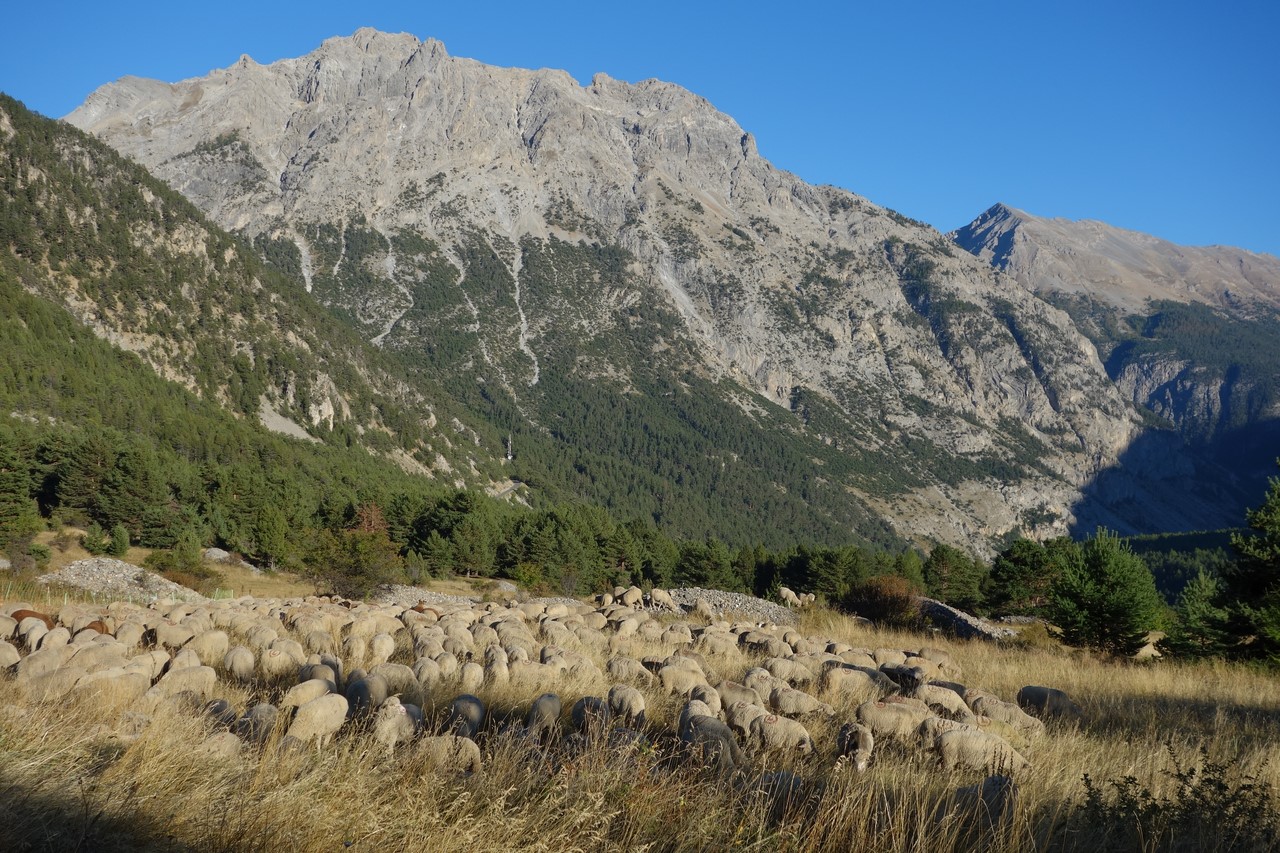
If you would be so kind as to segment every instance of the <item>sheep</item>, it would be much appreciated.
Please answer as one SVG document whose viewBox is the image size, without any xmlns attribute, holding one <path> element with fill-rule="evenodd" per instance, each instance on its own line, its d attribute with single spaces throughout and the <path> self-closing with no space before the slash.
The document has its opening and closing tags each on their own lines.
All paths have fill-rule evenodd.
<svg viewBox="0 0 1280 853">
<path fill-rule="evenodd" d="M 750 735 L 750 723 L 758 717 L 767 715 L 769 711 L 759 704 L 737 701 L 725 706 L 724 711 L 726 724 L 741 737 L 745 739 Z"/>
<path fill-rule="evenodd" d="M 579 699 L 573 706 L 571 712 L 571 718 L 574 728 L 588 737 L 598 737 L 607 729 L 611 721 L 611 713 L 609 704 L 606 700 L 592 696 L 586 696 Z"/>
<path fill-rule="evenodd" d="M 952 808 L 939 816 L 952 815 L 965 823 L 967 832 L 977 833 L 980 838 L 988 835 L 1012 820 L 1018 795 L 1018 785 L 1009 775 L 993 775 L 985 778 L 982 782 L 960 788 L 954 794 Z"/>
<path fill-rule="evenodd" d="M 871 730 L 865 726 L 854 722 L 843 724 L 837 736 L 837 756 L 842 759 L 846 757 L 851 757 L 856 771 L 860 773 L 867 770 L 874 745 L 874 736 Z"/>
<path fill-rule="evenodd" d="M 562 713 L 562 701 L 556 693 L 544 693 L 534 700 L 525 719 L 526 735 L 539 744 L 548 744 L 556 739 L 559 728 L 559 720 Z"/>
<path fill-rule="evenodd" d="M 858 706 L 855 712 L 857 721 L 868 728 L 876 738 L 886 738 L 904 742 L 912 738 L 921 722 L 928 716 L 929 712 L 906 703 L 870 701 Z"/>
<path fill-rule="evenodd" d="M 238 645 L 228 650 L 223 658 L 223 669 L 233 680 L 243 683 L 247 683 L 253 680 L 256 667 L 256 663 L 252 651 L 243 645 Z"/>
<path fill-rule="evenodd" d="M 71 635 L 69 630 L 63 626 L 59 626 L 46 632 L 40 639 L 37 648 L 43 648 L 61 645 L 68 645 L 71 639 Z"/>
<path fill-rule="evenodd" d="M 203 714 L 212 726 L 229 730 L 238 719 L 238 715 L 226 699 L 215 699 L 206 703 L 202 710 Z"/>
<path fill-rule="evenodd" d="M 10 613 L 7 617 L 20 625 L 25 618 L 35 618 L 45 625 L 46 630 L 52 630 L 56 623 L 53 616 L 30 609 L 19 609 Z"/>
<path fill-rule="evenodd" d="M 435 769 L 469 775 L 482 771 L 481 754 L 478 745 L 472 740 L 463 736 L 446 734 L 421 738 L 418 742 L 417 749 Z"/>
<path fill-rule="evenodd" d="M 619 684 L 612 687 L 608 694 L 608 703 L 611 714 L 624 722 L 627 726 L 635 728 L 644 728 L 646 720 L 646 703 L 644 695 L 638 690 L 632 686 Z"/>
<path fill-rule="evenodd" d="M 1005 702 L 989 695 L 978 696 L 971 706 L 975 714 L 989 717 L 994 720 L 1008 723 L 1028 735 L 1035 736 L 1044 733 L 1044 723 L 1040 720 L 1029 715 L 1016 704 Z"/>
<path fill-rule="evenodd" d="M 928 681 L 928 676 L 922 668 L 903 664 L 882 664 L 878 669 L 905 693 L 911 695 L 917 689 Z"/>
<path fill-rule="evenodd" d="M 822 794 L 824 785 L 810 782 L 790 771 L 767 771 L 762 773 L 748 784 L 740 787 L 743 795 L 763 801 L 762 806 L 770 823 L 779 823 L 790 814 L 812 806 Z"/>
<path fill-rule="evenodd" d="M 698 700 L 703 702 L 710 708 L 711 716 L 719 717 L 722 710 L 723 704 L 719 692 L 708 684 L 701 684 L 694 687 L 688 695 L 690 699 Z"/>
<path fill-rule="evenodd" d="M 631 608 L 635 608 L 643 603 L 643 593 L 637 586 L 632 586 L 623 592 L 620 596 L 615 599 L 619 601 L 626 607 Z"/>
<path fill-rule="evenodd" d="M 315 656 L 298 669 L 298 684 L 313 679 L 318 679 L 332 682 L 336 685 L 340 680 L 335 669 L 327 664 L 316 662 L 309 662 L 318 656 Z"/>
<path fill-rule="evenodd" d="M 469 660 L 459 668 L 458 687 L 465 692 L 471 692 L 479 689 L 485 682 L 485 671 L 482 666 Z"/>
<path fill-rule="evenodd" d="M 235 723 L 232 727 L 232 731 L 241 738 L 257 745 L 264 745 L 275 726 L 278 716 L 278 707 L 269 703 L 259 703 L 248 709 Z"/>
<path fill-rule="evenodd" d="M 243 743 L 233 732 L 223 731 L 212 735 L 205 739 L 195 750 L 196 756 L 203 761 L 230 761 L 239 757 L 243 747 Z"/>
<path fill-rule="evenodd" d="M 664 689 L 670 694 L 687 695 L 696 687 L 707 683 L 704 675 L 700 672 L 695 672 L 683 667 L 671 665 L 661 667 L 658 673 L 658 677 Z"/>
<path fill-rule="evenodd" d="M 723 680 L 716 686 L 716 690 L 720 697 L 722 709 L 736 702 L 745 702 L 758 705 L 763 705 L 764 701 L 757 691 L 740 683 L 728 680 Z"/>
<path fill-rule="evenodd" d="M 280 708 L 287 708 L 300 707 L 308 702 L 327 694 L 337 692 L 336 685 L 332 682 L 320 679 L 309 679 L 290 688 L 286 693 L 280 703 Z"/>
<path fill-rule="evenodd" d="M 940 733 L 934 741 L 934 750 L 938 753 L 942 767 L 950 771 L 958 767 L 967 769 L 1013 773 L 1030 769 L 1030 763 L 1007 742 L 998 736 L 971 729 L 958 729 Z"/>
<path fill-rule="evenodd" d="M 962 721 L 971 722 L 975 715 L 955 691 L 931 684 L 925 684 L 916 688 L 912 696 L 925 702 L 935 712 L 940 709 L 953 718 Z"/>
<path fill-rule="evenodd" d="M 301 663 L 285 651 L 277 648 L 267 648 L 258 659 L 258 668 L 261 679 L 269 683 L 274 683 L 285 679 L 296 673 Z"/>
<path fill-rule="evenodd" d="M 16 665 L 20 661 L 21 656 L 15 647 L 7 641 L 0 641 L 0 669 L 7 669 Z"/>
<path fill-rule="evenodd" d="M 149 633 L 152 645 L 158 648 L 163 647 L 172 651 L 178 650 L 195 636 L 195 632 L 189 628 L 179 625 L 162 623 L 153 627 Z"/>
<path fill-rule="evenodd" d="M 345 694 L 351 716 L 358 716 L 373 712 L 389 697 L 390 691 L 386 679 L 380 675 L 370 674 L 357 678 L 352 673 L 353 680 L 348 683 Z"/>
<path fill-rule="evenodd" d="M 650 592 L 649 597 L 651 605 L 655 607 L 662 607 L 680 613 L 681 609 L 669 592 L 655 587 Z"/>
<path fill-rule="evenodd" d="M 85 675 L 84 671 L 74 667 L 63 667 L 28 679 L 22 684 L 27 700 L 38 702 L 53 702 L 61 699 L 69 693 Z"/>
<path fill-rule="evenodd" d="M 873 698 L 881 696 L 895 688 L 892 682 L 878 670 L 859 668 L 842 662 L 825 667 L 819 679 L 819 692 L 825 694 L 852 694 L 866 698 Z"/>
<path fill-rule="evenodd" d="M 402 704 L 397 696 L 387 698 L 379 707 L 374 717 L 373 726 L 373 737 L 376 742 L 386 747 L 388 754 L 393 753 L 397 745 L 411 741 L 423 728 L 423 716 L 420 708 L 412 704 Z"/>
<path fill-rule="evenodd" d="M 746 764 L 745 758 L 733 735 L 732 730 L 724 723 L 712 717 L 704 715 L 691 716 L 680 732 L 680 739 L 692 753 L 695 749 L 700 752 L 703 766 L 710 769 L 718 775 L 724 775 Z"/>
<path fill-rule="evenodd" d="M 444 727 L 446 732 L 459 735 L 473 740 L 482 728 L 486 718 L 486 709 L 484 703 L 476 696 L 469 694 L 463 694 L 456 697 L 451 703 L 445 721 Z"/>
<path fill-rule="evenodd" d="M 823 703 L 806 693 L 785 686 L 775 688 L 769 695 L 769 707 L 777 713 L 793 717 L 816 715 L 832 716 L 835 712 L 831 705 Z"/>
<path fill-rule="evenodd" d="M 715 612 L 705 598 L 700 597 L 695 600 L 694 607 L 694 613 L 701 618 L 709 622 L 715 620 Z"/>
<path fill-rule="evenodd" d="M 950 718 L 933 715 L 922 720 L 916 729 L 916 733 L 921 746 L 927 749 L 932 749 L 937 737 L 944 732 L 962 729 L 980 730 L 980 726 L 976 723 L 963 722 Z M 975 718 L 975 720 L 984 720 L 987 718 Z"/>
<path fill-rule="evenodd" d="M 813 751 L 812 738 L 802 724 L 788 718 L 771 714 L 766 714 L 751 721 L 749 728 L 749 738 L 761 751 L 794 750 L 806 755 Z"/>
<path fill-rule="evenodd" d="M 629 682 L 638 683 L 650 687 L 654 681 L 654 674 L 647 670 L 642 663 L 634 658 L 620 656 L 610 658 L 605 666 L 610 678 L 619 682 Z"/>
<path fill-rule="evenodd" d="M 704 703 L 699 700 L 688 700 L 682 708 L 677 720 L 677 733 L 679 737 L 684 738 L 691 719 L 697 716 L 712 716 L 709 707 Z"/>
<path fill-rule="evenodd" d="M 395 650 L 395 639 L 389 634 L 384 632 L 374 635 L 369 641 L 367 651 L 366 664 L 370 669 L 379 664 L 389 661 Z"/>
<path fill-rule="evenodd" d="M 314 740 L 323 748 L 344 723 L 348 715 L 349 706 L 346 698 L 340 694 L 330 693 L 312 700 L 298 708 L 296 713 L 286 733 L 288 737 L 295 738 L 305 744 Z"/>
<path fill-rule="evenodd" d="M 794 607 L 798 608 L 803 606 L 803 603 L 796 593 L 787 587 L 784 586 L 779 588 L 778 592 L 779 600 L 789 608 Z"/>
<path fill-rule="evenodd" d="M 403 664 L 383 663 L 372 668 L 368 674 L 383 678 L 387 685 L 388 695 L 399 694 L 403 696 L 407 695 L 416 698 L 420 698 L 421 686 L 413 670 Z"/>
<path fill-rule="evenodd" d="M 1020 707 L 1041 719 L 1054 719 L 1081 722 L 1084 718 L 1084 712 L 1064 691 L 1054 688 L 1039 686 L 1025 686 L 1019 690 L 1016 699 Z"/>
<path fill-rule="evenodd" d="M 191 691 L 203 699 L 213 692 L 216 685 L 216 672 L 209 666 L 195 666 L 178 669 L 172 669 L 157 681 L 155 685 L 148 691 L 148 695 L 170 697 L 180 692 Z"/>
<path fill-rule="evenodd" d="M 812 671 L 796 661 L 783 658 L 769 658 L 763 662 L 763 668 L 776 678 L 782 679 L 794 687 L 810 683 L 814 677 Z"/>
<path fill-rule="evenodd" d="M 189 650 L 197 656 L 202 664 L 211 666 L 224 659 L 230 648 L 229 637 L 225 631 L 217 630 L 209 630 L 194 636 L 183 648 Z"/>
</svg>

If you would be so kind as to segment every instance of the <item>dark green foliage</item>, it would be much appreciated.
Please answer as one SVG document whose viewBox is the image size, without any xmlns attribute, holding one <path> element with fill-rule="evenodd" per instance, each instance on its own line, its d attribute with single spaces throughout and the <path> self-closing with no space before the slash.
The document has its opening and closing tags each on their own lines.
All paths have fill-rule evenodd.
<svg viewBox="0 0 1280 853">
<path fill-rule="evenodd" d="M 97 556 L 107 553 L 111 543 L 106 533 L 98 523 L 94 522 L 87 528 L 85 533 L 81 538 L 81 545 L 89 554 Z"/>
<path fill-rule="evenodd" d="M 1069 643 L 1117 655 L 1132 655 L 1144 645 L 1146 633 L 1159 626 L 1163 605 L 1151 574 L 1145 565 L 1117 535 L 1100 528 L 1093 537 L 1063 553 L 1062 570 L 1050 591 L 1049 618 L 1062 629 L 1064 639 Z"/>
<path fill-rule="evenodd" d="M 1164 772 L 1176 784 L 1172 794 L 1155 794 L 1132 775 L 1096 784 L 1087 773 L 1083 778 L 1086 799 L 1080 813 L 1095 842 L 1089 849 L 1124 851 L 1137 850 L 1189 850 L 1258 851 L 1273 850 L 1280 831 L 1280 816 L 1273 810 L 1271 786 L 1252 775 L 1240 776 L 1235 761 L 1216 762 L 1210 759 L 1207 749 L 1201 747 L 1200 767 L 1180 765 L 1171 744 L 1166 744 L 1173 770 Z"/>
<path fill-rule="evenodd" d="M 1222 583 L 1218 576 L 1202 571 L 1185 585 L 1177 601 L 1174 620 L 1159 647 L 1161 652 L 1178 656 L 1199 658 L 1223 656 L 1231 652 L 1234 643 L 1228 630 L 1228 610 L 1219 604 L 1222 599 Z"/>
<path fill-rule="evenodd" d="M 1236 554 L 1236 564 L 1224 572 L 1225 594 L 1230 604 L 1232 626 L 1237 636 L 1254 638 L 1248 651 L 1248 656 L 1280 662 L 1280 477 L 1272 477 L 1262 505 L 1246 512 L 1250 531 L 1232 536 L 1232 547 Z"/>
<path fill-rule="evenodd" d="M 112 527 L 110 539 L 106 551 L 107 554 L 113 557 L 124 557 L 128 550 L 130 545 L 130 537 L 128 529 L 122 524 L 118 523 Z"/>
<path fill-rule="evenodd" d="M 313 538 L 304 560 L 304 573 L 315 582 L 318 591 L 334 593 L 349 598 L 365 598 L 379 585 L 403 580 L 402 560 L 395 544 L 388 538 L 386 522 L 377 506 L 371 504 L 359 507 L 351 526 L 341 531 L 320 530 Z"/>
<path fill-rule="evenodd" d="M 986 564 L 952 546 L 940 544 L 933 549 L 923 565 L 923 575 L 927 591 L 929 595 L 967 612 L 975 612 L 981 607 L 984 597 L 982 590 L 987 572 Z"/>
<path fill-rule="evenodd" d="M 0 425 L 0 552 L 15 546 L 18 551 L 24 550 L 31 539 L 42 527 L 35 502 L 31 495 L 31 477 L 28 467 L 23 458 L 23 453 L 30 453 L 30 449 L 22 447 L 14 434 Z"/>
<path fill-rule="evenodd" d="M 674 586 L 690 586 L 737 591 L 741 589 L 741 582 L 733 575 L 732 556 L 727 547 L 717 539 L 709 539 L 703 542 L 686 542 L 681 545 L 679 559 L 675 568 Z"/>
<path fill-rule="evenodd" d="M 1021 538 L 999 555 L 992 564 L 988 585 L 988 598 L 986 610 L 994 614 L 1035 615 L 1043 612 L 1048 603 L 1051 589 L 1062 572 L 1066 558 L 1077 547 L 1070 539 L 1060 538 L 1043 543 Z"/>
</svg>

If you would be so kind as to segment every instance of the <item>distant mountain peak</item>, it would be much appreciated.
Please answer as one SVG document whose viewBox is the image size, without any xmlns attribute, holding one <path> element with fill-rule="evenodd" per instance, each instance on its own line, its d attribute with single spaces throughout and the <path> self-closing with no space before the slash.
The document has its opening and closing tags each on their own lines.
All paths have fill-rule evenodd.
<svg viewBox="0 0 1280 853">
<path fill-rule="evenodd" d="M 1280 310 L 1280 258 L 1225 246 L 1185 247 L 1142 232 L 1119 228 L 1094 219 L 1043 218 L 997 203 L 965 226 L 947 235 L 960 247 L 994 267 L 1012 274 L 1026 289 L 1042 294 L 1082 295 L 1127 312 L 1141 312 L 1152 299 L 1202 303 L 1231 312 L 1249 313 L 1260 306 Z"/>
</svg>

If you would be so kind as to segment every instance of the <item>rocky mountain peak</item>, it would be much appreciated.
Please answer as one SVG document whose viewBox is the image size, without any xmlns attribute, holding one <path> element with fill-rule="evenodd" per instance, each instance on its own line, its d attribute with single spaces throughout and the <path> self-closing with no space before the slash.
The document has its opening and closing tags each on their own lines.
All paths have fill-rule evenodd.
<svg viewBox="0 0 1280 853">
<path fill-rule="evenodd" d="M 1012 287 L 934 230 L 839 188 L 811 186 L 760 157 L 750 133 L 699 95 L 658 79 L 629 84 L 599 73 L 584 87 L 564 71 L 500 68 L 448 55 L 439 42 L 362 29 L 297 59 L 238 66 L 174 84 L 123 79 L 99 89 L 67 118 L 156 172 L 221 224 L 288 252 L 305 285 L 376 344 L 424 359 L 452 388 L 484 388 L 488 406 L 501 397 L 504 417 L 556 436 L 581 400 L 651 394 L 666 407 L 673 376 L 701 386 L 723 406 L 715 420 L 746 418 L 803 451 L 813 469 L 807 503 L 860 501 L 914 538 L 966 543 L 983 550 L 1011 531 L 1062 532 L 1076 520 L 1101 519 L 1081 492 L 1100 470 L 1114 464 L 1141 430 L 1138 416 L 1109 380 L 1093 346 L 1063 314 L 1027 290 Z M 1021 256 L 1019 233 L 1036 219 L 997 205 L 970 242 L 1013 267 Z M 742 445 L 720 448 L 727 471 L 744 464 Z"/>
</svg>

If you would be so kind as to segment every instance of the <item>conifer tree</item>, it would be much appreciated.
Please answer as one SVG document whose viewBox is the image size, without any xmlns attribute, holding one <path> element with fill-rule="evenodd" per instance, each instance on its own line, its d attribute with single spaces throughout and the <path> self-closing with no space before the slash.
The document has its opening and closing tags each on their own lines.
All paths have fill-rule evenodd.
<svg viewBox="0 0 1280 853">
<path fill-rule="evenodd" d="M 1118 535 L 1099 527 L 1094 537 L 1065 553 L 1062 573 L 1055 583 L 1050 594 L 1050 617 L 1062 630 L 1067 643 L 1093 648 L 1116 655 L 1133 655 L 1144 645 L 1146 634 L 1158 627 L 1164 604 L 1156 589 L 1153 576 L 1145 564 Z"/>
</svg>

